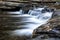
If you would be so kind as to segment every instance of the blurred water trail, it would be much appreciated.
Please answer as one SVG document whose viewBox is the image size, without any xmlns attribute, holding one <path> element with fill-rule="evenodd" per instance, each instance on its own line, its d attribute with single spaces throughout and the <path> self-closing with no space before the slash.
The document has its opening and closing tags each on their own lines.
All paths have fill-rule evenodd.
<svg viewBox="0 0 60 40">
<path fill-rule="evenodd" d="M 14 14 L 19 14 L 15 16 L 10 16 L 13 17 L 19 17 L 20 21 L 19 19 L 19 23 L 22 25 L 16 27 L 24 27 L 25 29 L 21 28 L 23 29 L 19 29 L 12 31 L 12 34 L 10 35 L 16 35 L 21 36 L 25 35 L 26 36 L 31 36 L 33 32 L 33 30 L 42 25 L 47 23 L 48 20 L 51 19 L 53 12 L 51 10 L 42 8 L 36 8 L 32 10 L 28 10 L 30 11 L 26 14 L 22 13 L 23 11 L 22 10 L 15 12 L 9 12 L 10 15 L 11 13 Z M 25 28 L 25 27 L 26 27 L 27 28 Z"/>
</svg>

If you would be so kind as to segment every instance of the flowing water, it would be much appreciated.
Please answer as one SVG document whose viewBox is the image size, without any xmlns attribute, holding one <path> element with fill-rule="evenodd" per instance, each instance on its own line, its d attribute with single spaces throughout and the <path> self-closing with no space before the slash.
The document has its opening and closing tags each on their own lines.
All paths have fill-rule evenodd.
<svg viewBox="0 0 60 40">
<path fill-rule="evenodd" d="M 17 27 L 22 29 L 17 29 L 18 30 L 8 31 L 8 32 L 11 32 L 10 35 L 18 35 L 18 36 L 31 36 L 33 32 L 34 29 L 38 28 L 40 26 L 47 23 L 50 18 L 51 19 L 53 12 L 51 12 L 51 10 L 46 10 L 44 8 L 36 8 L 32 10 L 29 10 L 29 12 L 27 14 L 22 13 L 23 12 L 21 9 L 20 11 L 16 11 L 16 12 L 7 12 L 9 15 L 6 16 L 9 20 L 7 20 L 9 22 L 9 20 L 10 20 L 10 22 L 14 23 L 15 25 L 18 25 L 18 26 L 15 26 L 13 25 L 14 27 Z M 12 16 L 11 14 L 13 14 Z M 10 18 L 12 18 L 10 19 Z M 5 32 L 7 32 L 5 31 Z M 15 21 L 14 21 L 15 20 Z M 8 24 L 8 23 L 7 23 Z M 8 25 L 9 26 L 9 25 Z"/>
</svg>

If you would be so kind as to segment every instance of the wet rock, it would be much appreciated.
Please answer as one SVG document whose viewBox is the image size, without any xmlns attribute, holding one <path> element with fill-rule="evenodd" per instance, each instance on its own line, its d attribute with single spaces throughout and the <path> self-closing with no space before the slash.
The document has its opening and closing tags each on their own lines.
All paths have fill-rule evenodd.
<svg viewBox="0 0 60 40">
<path fill-rule="evenodd" d="M 47 34 L 48 38 L 51 37 L 53 37 L 60 38 L 60 16 L 56 15 L 58 16 L 54 16 L 54 17 L 50 19 L 48 23 L 41 26 L 34 30 L 33 35 L 33 37 L 38 37 L 36 36 Z M 53 31 L 54 30 L 56 31 Z"/>
</svg>

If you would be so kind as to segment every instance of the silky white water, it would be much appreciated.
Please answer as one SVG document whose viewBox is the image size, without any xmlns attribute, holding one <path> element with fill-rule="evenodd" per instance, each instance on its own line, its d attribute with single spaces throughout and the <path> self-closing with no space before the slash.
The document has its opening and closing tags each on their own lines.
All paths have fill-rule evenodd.
<svg viewBox="0 0 60 40">
<path fill-rule="evenodd" d="M 25 36 L 33 35 L 32 34 L 34 29 L 35 29 L 44 24 L 46 24 L 49 19 L 51 19 L 53 12 L 43 11 L 43 12 L 41 11 L 45 8 L 36 8 L 32 10 L 29 10 L 28 14 L 23 14 L 22 11 L 23 10 L 21 10 L 17 12 L 13 12 L 11 13 L 19 14 L 21 14 L 17 16 L 18 18 L 18 16 L 21 17 L 20 20 L 21 18 L 20 23 L 24 24 L 22 23 L 26 23 L 24 25 L 16 26 L 19 27 L 24 27 L 25 28 L 26 26 L 26 29 L 20 29 L 12 31 L 12 35 Z"/>
</svg>

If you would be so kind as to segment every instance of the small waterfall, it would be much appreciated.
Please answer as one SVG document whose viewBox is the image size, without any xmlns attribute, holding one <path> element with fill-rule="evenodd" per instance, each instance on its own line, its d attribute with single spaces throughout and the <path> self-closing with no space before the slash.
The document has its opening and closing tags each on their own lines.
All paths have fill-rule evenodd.
<svg viewBox="0 0 60 40">
<path fill-rule="evenodd" d="M 8 19 L 6 19 L 7 21 L 7 23 L 5 25 L 9 26 L 8 27 L 13 29 L 14 28 L 21 28 L 19 29 L 14 30 L 12 31 L 8 31 L 11 32 L 11 35 L 26 36 L 31 36 L 33 32 L 33 30 L 42 25 L 46 23 L 47 23 L 47 22 L 52 16 L 53 12 L 49 11 L 50 10 L 46 10 L 43 8 L 36 8 L 32 10 L 28 10 L 30 11 L 26 14 L 21 13 L 24 12 L 22 10 L 14 12 L 8 12 L 5 14 L 9 14 L 4 16 L 4 17 Z M 2 15 L 2 17 L 3 17 L 3 16 Z M 6 16 L 7 17 L 5 17 L 5 16 Z M 13 26 L 13 24 L 14 24 L 14 25 Z"/>
</svg>

